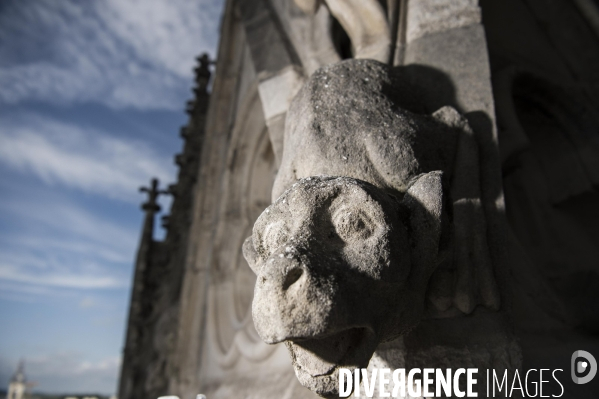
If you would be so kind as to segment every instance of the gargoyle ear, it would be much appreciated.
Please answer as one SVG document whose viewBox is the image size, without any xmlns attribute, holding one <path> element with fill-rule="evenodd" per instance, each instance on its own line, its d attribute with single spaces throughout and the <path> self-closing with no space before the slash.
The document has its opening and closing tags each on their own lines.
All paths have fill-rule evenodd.
<svg viewBox="0 0 599 399">
<path fill-rule="evenodd" d="M 242 250 L 244 257 L 248 263 L 253 272 L 258 276 L 259 271 L 258 262 L 258 254 L 255 249 L 251 235 L 250 237 L 246 238 L 242 246 Z"/>
<path fill-rule="evenodd" d="M 407 191 L 402 202 L 409 211 L 409 227 L 412 246 L 412 263 L 414 268 L 413 273 L 425 278 L 429 277 L 441 260 L 441 251 L 444 226 L 444 220 L 447 216 L 446 202 L 443 184 L 443 174 L 440 170 L 420 175 L 414 179 Z"/>
</svg>

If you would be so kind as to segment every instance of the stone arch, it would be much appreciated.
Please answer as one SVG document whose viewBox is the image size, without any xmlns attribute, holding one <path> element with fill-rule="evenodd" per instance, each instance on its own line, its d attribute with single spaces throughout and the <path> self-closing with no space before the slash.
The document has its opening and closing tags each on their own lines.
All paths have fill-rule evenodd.
<svg viewBox="0 0 599 399">
<path fill-rule="evenodd" d="M 276 160 L 263 117 L 262 107 L 256 84 L 252 84 L 238 107 L 238 117 L 232 129 L 221 188 L 221 199 L 217 231 L 215 235 L 212 273 L 213 283 L 209 289 L 208 298 L 207 333 L 212 355 L 223 370 L 234 368 L 242 358 L 250 362 L 262 362 L 269 358 L 278 348 L 268 346 L 261 341 L 255 332 L 251 317 L 251 303 L 255 278 L 242 256 L 240 249 L 243 241 L 251 232 L 251 228 L 256 218 L 270 202 L 270 194 L 276 171 Z"/>
</svg>

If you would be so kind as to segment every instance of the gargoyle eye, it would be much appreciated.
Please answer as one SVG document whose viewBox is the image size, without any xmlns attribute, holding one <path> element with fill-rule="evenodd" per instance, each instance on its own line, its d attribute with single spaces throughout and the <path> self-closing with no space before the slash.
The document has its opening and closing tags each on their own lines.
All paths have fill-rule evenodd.
<svg viewBox="0 0 599 399">
<path fill-rule="evenodd" d="M 272 254 L 276 249 L 283 245 L 288 241 L 289 233 L 288 229 L 283 221 L 280 221 L 267 224 L 262 234 L 261 240 L 262 245 L 264 249 L 268 254 Z"/>
<path fill-rule="evenodd" d="M 346 209 L 341 209 L 334 213 L 333 218 L 333 223 L 337 233 L 344 241 L 363 240 L 371 236 L 374 230 L 374 224 L 371 219 L 363 210 L 351 209 L 344 208 Z"/>
</svg>

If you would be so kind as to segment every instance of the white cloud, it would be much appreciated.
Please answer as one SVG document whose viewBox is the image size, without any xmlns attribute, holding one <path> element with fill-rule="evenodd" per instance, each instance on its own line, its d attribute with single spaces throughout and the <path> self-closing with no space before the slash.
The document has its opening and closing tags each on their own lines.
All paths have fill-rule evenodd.
<svg viewBox="0 0 599 399">
<path fill-rule="evenodd" d="M 25 283 L 59 287 L 87 289 L 121 288 L 127 286 L 126 281 L 111 276 L 93 275 L 87 275 L 81 272 L 73 273 L 66 272 L 36 273 L 32 273 L 21 267 L 0 263 L 0 279 L 8 280 L 21 283 Z"/>
<path fill-rule="evenodd" d="M 32 258 L 34 251 L 49 250 L 54 253 L 59 253 L 63 251 L 84 256 L 92 256 L 110 262 L 128 262 L 131 249 L 135 247 L 139 234 L 138 230 L 128 226 L 120 225 L 90 213 L 67 200 L 59 196 L 47 199 L 42 205 L 34 199 L 15 201 L 0 201 L 0 210 L 18 217 L 23 225 L 35 226 L 37 231 L 28 231 L 26 238 L 14 233 L 0 236 L 0 241 L 15 248 L 19 246 L 30 249 L 30 252 L 21 252 L 19 256 L 29 264 L 36 265 L 36 261 Z"/>
<path fill-rule="evenodd" d="M 116 238 L 110 237 L 93 237 L 98 235 L 96 229 L 88 232 L 92 237 L 91 241 L 62 240 L 51 236 L 38 236 L 31 234 L 27 235 L 13 234 L 9 237 L 1 237 L 0 239 L 5 242 L 10 246 L 22 246 L 26 248 L 34 249 L 44 248 L 48 250 L 57 252 L 66 251 L 83 256 L 88 256 L 112 263 L 130 263 L 132 254 L 131 250 L 137 243 L 139 232 L 122 227 L 118 227 L 118 234 Z M 19 254 L 33 264 L 40 262 L 39 260 L 27 254 Z M 70 231 L 81 230 L 79 227 L 73 226 Z"/>
<path fill-rule="evenodd" d="M 24 284 L 18 284 L 13 281 L 4 281 L 0 280 L 0 297 L 11 301 L 22 302 L 35 303 L 41 298 L 65 298 L 72 299 L 75 294 L 72 290 L 66 290 L 62 288 Z"/>
<path fill-rule="evenodd" d="M 208 50 L 214 57 L 222 2 L 218 0 L 142 0 L 116 0 L 93 2 L 37 0 L 37 1 L 8 3 L 0 16 L 0 37 L 4 37 L 5 49 L 0 51 L 0 88 L 0 102 L 15 103 L 27 100 L 36 100 L 67 103 L 92 101 L 119 108 L 124 107 L 173 109 L 180 110 L 192 84 L 192 71 L 195 55 Z"/>
<path fill-rule="evenodd" d="M 12 215 L 20 221 L 25 233 L 0 233 L 0 281 L 9 282 L 14 285 L 14 291 L 28 292 L 30 285 L 70 289 L 107 289 L 127 287 L 130 281 L 130 274 L 139 233 L 136 228 L 121 225 L 92 214 L 60 196 L 45 197 L 41 207 L 35 197 L 26 200 L 14 201 L 0 200 L 0 212 Z"/>
<path fill-rule="evenodd" d="M 58 182 L 88 192 L 135 202 L 140 201 L 140 195 L 134 190 L 154 176 L 163 181 L 172 181 L 172 172 L 165 166 L 172 164 L 168 158 L 159 156 L 144 142 L 115 138 L 104 132 L 30 115 L 24 123 L 5 121 L 0 121 L 0 161 L 22 171 L 31 172 L 50 184 Z"/>
<path fill-rule="evenodd" d="M 108 25 L 108 29 L 124 43 L 128 43 L 135 51 L 136 58 L 149 60 L 152 64 L 159 65 L 178 76 L 187 78 L 192 76 L 191 71 L 195 63 L 194 57 L 202 51 L 211 51 L 214 56 L 218 23 L 222 6 L 222 1 L 193 1 L 179 0 L 175 1 L 155 0 L 108 0 L 105 6 L 97 8 L 98 15 Z"/>
<path fill-rule="evenodd" d="M 87 296 L 80 301 L 79 306 L 79 307 L 84 309 L 91 308 L 95 306 L 97 306 L 97 302 L 94 298 Z"/>
</svg>

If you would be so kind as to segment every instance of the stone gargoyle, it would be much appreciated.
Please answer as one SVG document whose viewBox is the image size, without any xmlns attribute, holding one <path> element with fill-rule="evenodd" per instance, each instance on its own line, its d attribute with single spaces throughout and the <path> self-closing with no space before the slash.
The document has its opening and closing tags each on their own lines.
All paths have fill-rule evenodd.
<svg viewBox="0 0 599 399">
<path fill-rule="evenodd" d="M 416 96 L 405 82 L 405 76 L 384 64 L 370 60 L 350 60 L 322 68 L 313 74 L 292 102 L 287 117 L 282 161 L 273 190 L 274 203 L 261 214 L 243 248 L 244 256 L 257 276 L 252 311 L 255 326 L 261 338 L 268 344 L 286 342 L 298 378 L 302 384 L 323 397 L 333 397 L 338 395 L 338 368 L 365 368 L 379 343 L 393 340 L 416 326 L 422 318 L 470 313 L 478 303 L 495 310 L 500 304 L 485 239 L 484 216 L 480 207 L 477 145 L 467 121 L 452 107 L 444 107 L 430 115 L 409 111 L 418 108 Z"/>
</svg>

